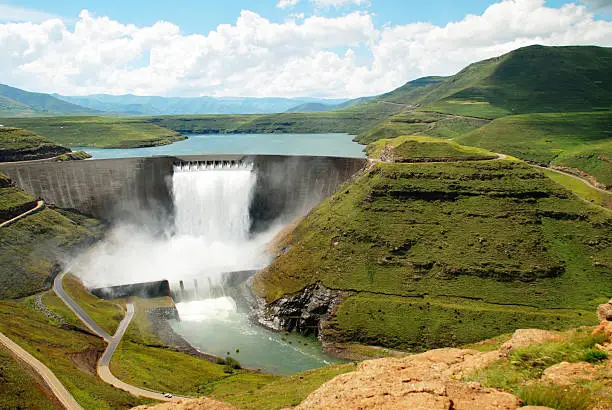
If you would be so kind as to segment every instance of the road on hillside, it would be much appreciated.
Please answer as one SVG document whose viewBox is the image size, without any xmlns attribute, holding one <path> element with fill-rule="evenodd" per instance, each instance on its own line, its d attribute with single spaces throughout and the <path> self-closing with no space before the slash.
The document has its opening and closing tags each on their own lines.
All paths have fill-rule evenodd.
<svg viewBox="0 0 612 410">
<path fill-rule="evenodd" d="M 105 382 L 115 387 L 128 392 L 135 396 L 148 398 L 160 401 L 171 401 L 189 398 L 185 396 L 174 396 L 170 398 L 165 397 L 163 393 L 137 387 L 126 383 L 115 377 L 110 370 L 110 362 L 114 353 L 123 337 L 134 315 L 135 309 L 132 303 L 127 303 L 127 312 L 116 331 L 115 335 L 111 336 L 105 331 L 64 291 L 62 283 L 65 272 L 63 272 L 55 278 L 53 285 L 53 290 L 86 326 L 93 332 L 105 340 L 109 344 L 98 362 L 97 369 L 98 376 Z"/>
<path fill-rule="evenodd" d="M 62 272 L 55 277 L 53 284 L 53 290 L 86 326 L 94 333 L 108 342 L 112 341 L 112 337 L 97 324 L 64 290 L 62 282 L 66 272 Z"/>
<path fill-rule="evenodd" d="M 126 383 L 115 377 L 110 370 L 110 363 L 111 359 L 130 323 L 134 315 L 135 310 L 133 303 L 127 303 L 127 312 L 120 324 L 115 334 L 109 343 L 103 355 L 98 362 L 97 368 L 97 372 L 100 378 L 105 382 L 115 387 L 128 392 L 133 395 L 139 397 L 144 397 L 161 401 L 167 401 L 176 400 L 188 397 L 174 396 L 173 399 L 165 397 L 163 393 L 137 387 Z"/>
<path fill-rule="evenodd" d="M 19 215 L 9 220 L 2 223 L 0 223 L 0 228 L 3 228 L 8 226 L 28 216 L 41 210 L 45 207 L 45 202 L 42 200 L 38 200 L 37 204 L 34 208 Z"/>
<path fill-rule="evenodd" d="M 600 188 L 594 185 L 589 181 L 586 179 L 576 175 L 560 170 L 548 167 L 540 166 L 541 165 L 530 164 L 531 166 L 545 170 L 553 171 L 554 172 L 568 176 L 583 183 L 591 188 L 592 188 L 600 192 L 605 193 L 612 194 L 612 192 L 609 191 L 605 189 Z"/>
<path fill-rule="evenodd" d="M 35 372 L 39 374 L 50 389 L 64 407 L 69 410 L 83 410 L 82 408 L 74 398 L 62 384 L 50 369 L 29 353 L 3 334 L 0 332 L 0 344 L 4 345 L 10 351 L 18 358 L 31 367 Z"/>
</svg>

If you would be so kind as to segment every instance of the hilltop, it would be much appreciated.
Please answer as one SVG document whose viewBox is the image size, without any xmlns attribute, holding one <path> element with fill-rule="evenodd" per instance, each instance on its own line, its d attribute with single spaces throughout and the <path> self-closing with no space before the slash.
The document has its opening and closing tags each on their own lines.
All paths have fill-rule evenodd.
<svg viewBox="0 0 612 410">
<path fill-rule="evenodd" d="M 556 112 L 609 110 L 612 106 L 612 82 L 609 75 L 612 70 L 612 48 L 579 46 L 552 47 L 530 46 L 521 48 L 504 55 L 472 64 L 455 75 L 448 77 L 427 77 L 411 82 L 390 93 L 377 98 L 385 101 L 423 106 L 425 110 L 491 119 L 507 115 L 537 112 Z"/>
<path fill-rule="evenodd" d="M 58 115 L 95 114 L 100 112 L 61 100 L 48 94 L 28 92 L 20 89 L 0 84 L 0 117 L 16 117 L 23 116 L 27 117 L 49 115 Z"/>
</svg>

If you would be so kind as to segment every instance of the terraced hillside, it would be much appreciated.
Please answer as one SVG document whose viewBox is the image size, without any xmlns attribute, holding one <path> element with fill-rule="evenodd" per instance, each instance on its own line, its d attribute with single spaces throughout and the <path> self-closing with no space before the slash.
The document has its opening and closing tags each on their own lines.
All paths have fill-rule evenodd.
<svg viewBox="0 0 612 410">
<path fill-rule="evenodd" d="M 433 347 L 459 345 L 509 332 L 520 327 L 563 328 L 595 323 L 594 306 L 610 298 L 612 258 L 612 214 L 600 208 L 586 204 L 535 169 L 520 161 L 508 159 L 488 161 L 410 164 L 378 163 L 353 183 L 344 187 L 308 215 L 285 241 L 281 252 L 271 266 L 256 277 L 255 289 L 281 317 L 287 297 L 319 283 L 342 298 L 331 319 L 321 325 L 325 341 L 362 343 L 417 350 Z"/>
</svg>

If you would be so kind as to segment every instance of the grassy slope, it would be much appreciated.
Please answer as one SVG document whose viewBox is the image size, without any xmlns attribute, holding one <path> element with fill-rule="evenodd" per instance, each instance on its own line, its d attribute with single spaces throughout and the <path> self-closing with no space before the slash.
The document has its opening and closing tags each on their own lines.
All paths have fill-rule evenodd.
<svg viewBox="0 0 612 410">
<path fill-rule="evenodd" d="M 101 381 L 95 374 L 95 366 L 97 358 L 105 348 L 105 343 L 97 337 L 88 335 L 81 332 L 60 328 L 41 313 L 33 309 L 33 302 L 32 297 L 22 301 L 16 302 L 0 301 L 0 331 L 6 335 L 50 368 L 81 405 L 85 408 L 108 409 L 126 409 L 147 402 L 136 398 Z M 45 298 L 57 299 L 54 294 L 48 294 Z M 22 405 L 32 406 L 30 402 L 22 403 Z M 62 303 L 56 299 L 55 303 Z"/>
<path fill-rule="evenodd" d="M 543 173 L 548 177 L 585 200 L 606 208 L 612 209 L 612 192 L 601 192 L 567 175 L 558 173 L 551 170 L 543 170 Z"/>
<path fill-rule="evenodd" d="M 13 186 L 13 182 L 4 174 L 0 173 L 0 222 L 11 219 L 16 216 L 32 208 L 36 203 L 36 199 L 30 195 Z"/>
<path fill-rule="evenodd" d="M 289 250 L 278 257 L 269 268 L 256 277 L 255 289 L 269 301 L 318 281 L 331 288 L 350 291 L 325 334 L 336 341 L 357 341 L 401 348 L 422 348 L 466 343 L 509 332 L 518 327 L 560 328 L 595 322 L 594 307 L 611 296 L 612 280 L 606 273 L 611 259 L 610 213 L 584 203 L 536 170 L 518 161 L 505 160 L 466 163 L 430 164 L 380 164 L 321 204 L 300 225 L 288 241 Z"/>
<path fill-rule="evenodd" d="M 93 113 L 94 111 L 59 99 L 47 94 L 39 93 L 33 93 L 5 85 L 0 84 L 0 117 L 22 115 L 26 116 L 37 115 L 79 114 L 84 113 Z"/>
<path fill-rule="evenodd" d="M 604 185 L 612 185 L 612 111 L 596 113 L 572 113 L 532 114 L 513 116 L 498 119 L 485 126 L 458 138 L 459 143 L 483 147 L 497 152 L 501 152 L 534 162 L 576 168 L 595 176 Z"/>
<path fill-rule="evenodd" d="M 400 111 L 401 107 L 373 102 L 366 102 L 342 110 L 325 112 L 307 113 L 293 113 L 250 115 L 204 115 L 151 117 L 150 122 L 182 133 L 313 133 L 344 132 L 354 134 L 361 132 L 382 121 L 389 116 Z"/>
<path fill-rule="evenodd" d="M 2 271 L 0 278 L 0 298 L 4 299 L 21 297 L 41 291 L 50 285 L 48 278 L 55 264 L 74 249 L 100 236 L 100 227 L 98 222 L 73 213 L 47 208 L 39 212 L 2 229 L 0 237 L 0 264 Z M 1 191 L 8 188 L 0 188 Z"/>
<path fill-rule="evenodd" d="M 9 351 L 0 346 L 0 408 L 5 409 L 17 409 L 23 406 L 26 402 L 31 409 L 52 409 L 56 408 L 51 401 L 40 388 L 37 382 L 34 378 L 33 371 L 28 366 L 14 358 Z"/>
<path fill-rule="evenodd" d="M 131 148 L 149 146 L 165 145 L 177 141 L 183 140 L 185 138 L 176 132 L 158 126 L 140 118 L 127 119 L 123 118 L 88 117 L 40 117 L 36 118 L 7 118 L 2 120 L 3 124 L 28 129 L 56 143 L 66 146 L 75 146 L 109 148 Z"/>
<path fill-rule="evenodd" d="M 426 135 L 436 137 L 452 139 L 478 128 L 488 123 L 490 121 L 475 118 L 463 117 L 452 115 L 415 110 L 413 111 L 405 111 L 392 116 L 383 122 L 366 131 L 361 133 L 356 137 L 356 141 L 366 144 L 382 139 L 394 138 L 399 136 L 408 135 Z"/>
<path fill-rule="evenodd" d="M 145 309 L 154 306 L 167 306 L 168 300 L 148 300 L 136 299 L 136 314 L 111 363 L 112 372 L 120 379 L 133 384 L 161 391 L 169 391 L 190 395 L 204 395 L 211 396 L 247 409 L 277 409 L 297 404 L 322 384 L 338 374 L 354 370 L 354 365 L 340 365 L 330 366 L 289 377 L 285 377 L 243 370 L 228 371 L 225 366 L 216 364 L 168 349 L 151 331 L 151 325 L 146 316 Z"/>
<path fill-rule="evenodd" d="M 395 158 L 394 162 L 421 162 L 424 160 L 436 160 L 440 161 L 462 159 L 492 159 L 497 158 L 495 154 L 480 148 L 462 146 L 454 142 L 433 137 L 417 136 L 403 136 L 396 138 L 379 140 L 368 145 L 366 149 L 369 158 L 373 158 L 380 159 L 381 153 L 385 147 L 391 147 Z"/>
<path fill-rule="evenodd" d="M 113 335 L 124 316 L 123 302 L 116 302 L 100 299 L 88 292 L 79 279 L 71 275 L 65 275 L 63 282 L 63 286 L 67 294 L 79 303 L 79 304 L 95 322 L 103 328 L 108 334 Z"/>
<path fill-rule="evenodd" d="M 515 350 L 507 357 L 495 362 L 489 366 L 467 375 L 464 379 L 470 381 L 476 381 L 488 387 L 503 389 L 517 395 L 525 405 L 546 406 L 562 410 L 586 410 L 596 408 L 610 408 L 612 401 L 609 393 L 612 388 L 609 367 L 594 359 L 593 352 L 602 352 L 596 347 L 603 342 L 603 334 L 591 336 L 592 328 L 579 328 L 561 334 L 567 341 L 549 342 Z M 543 383 L 539 380 L 545 369 L 561 362 L 579 363 L 587 361 L 597 365 L 595 377 L 591 380 L 585 380 L 569 386 L 560 386 L 553 384 Z"/>
<path fill-rule="evenodd" d="M 69 151 L 69 149 L 55 144 L 47 139 L 27 130 L 9 127 L 0 127 L 0 162 L 6 161 L 25 160 L 31 160 L 49 158 L 62 154 Z"/>
<path fill-rule="evenodd" d="M 391 93 L 392 101 L 410 104 L 421 104 L 428 110 L 466 116 L 486 118 L 496 118 L 511 114 L 539 112 L 588 111 L 603 109 L 610 109 L 612 105 L 612 83 L 609 79 L 609 73 L 612 69 L 612 48 L 592 47 L 553 47 L 531 46 L 516 50 L 502 56 L 472 64 L 457 74 L 415 91 L 409 84 Z"/>
</svg>

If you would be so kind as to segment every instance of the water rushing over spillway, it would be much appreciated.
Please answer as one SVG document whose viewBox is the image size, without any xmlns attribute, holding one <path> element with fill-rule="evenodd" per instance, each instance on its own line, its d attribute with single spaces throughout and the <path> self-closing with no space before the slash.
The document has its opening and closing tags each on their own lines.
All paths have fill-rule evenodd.
<svg viewBox="0 0 612 410">
<path fill-rule="evenodd" d="M 152 232 L 145 226 L 128 223 L 120 223 L 112 229 L 106 240 L 97 246 L 81 262 L 79 271 L 85 283 L 91 287 L 110 286 L 167 279 L 175 289 L 182 280 L 188 289 L 197 282 L 203 294 L 207 295 L 205 287 L 217 282 L 221 275 L 226 272 L 258 269 L 266 265 L 270 259 L 264 252 L 265 245 L 274 234 L 274 230 L 258 235 L 250 235 L 249 209 L 257 177 L 252 164 L 247 162 L 219 162 L 209 163 L 188 163 L 175 166 L 172 181 L 174 217 L 161 232 Z"/>
<path fill-rule="evenodd" d="M 240 243 L 248 240 L 250 225 L 249 208 L 256 181 L 256 176 L 252 164 L 235 162 L 221 163 L 212 163 L 179 165 L 174 167 L 173 184 L 172 190 L 175 208 L 175 227 L 177 235 L 190 235 L 202 237 L 212 241 L 218 240 L 236 243 Z"/>
</svg>

